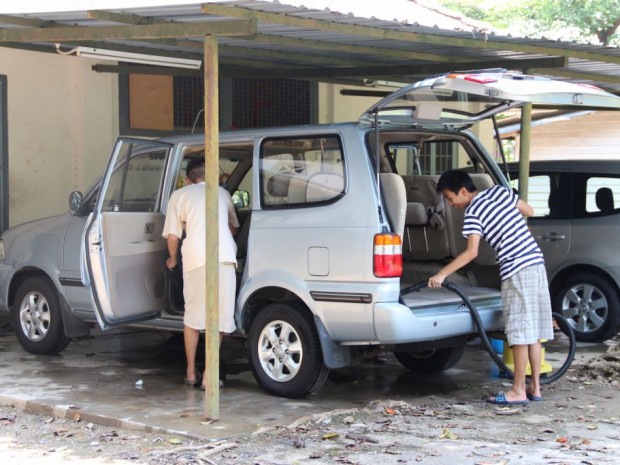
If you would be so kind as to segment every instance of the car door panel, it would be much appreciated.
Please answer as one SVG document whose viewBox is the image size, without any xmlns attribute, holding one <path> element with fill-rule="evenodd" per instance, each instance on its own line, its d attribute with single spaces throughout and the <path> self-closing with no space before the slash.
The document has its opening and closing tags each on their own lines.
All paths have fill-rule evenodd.
<svg viewBox="0 0 620 465">
<path fill-rule="evenodd" d="M 166 242 L 161 236 L 165 218 L 161 210 L 160 201 L 167 160 L 170 155 L 170 145 L 129 139 L 120 139 L 115 148 L 103 181 L 101 192 L 94 211 L 89 218 L 83 237 L 83 254 L 82 281 L 89 291 L 99 324 L 103 328 L 149 319 L 158 316 L 166 304 L 166 287 L 165 270 Z"/>
</svg>

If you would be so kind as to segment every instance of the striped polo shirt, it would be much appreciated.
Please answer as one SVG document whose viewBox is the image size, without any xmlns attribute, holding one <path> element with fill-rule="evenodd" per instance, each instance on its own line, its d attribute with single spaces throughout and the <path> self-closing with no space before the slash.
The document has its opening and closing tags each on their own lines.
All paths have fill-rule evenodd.
<svg viewBox="0 0 620 465">
<path fill-rule="evenodd" d="M 464 218 L 463 235 L 466 239 L 472 234 L 476 234 L 485 239 L 496 252 L 500 270 L 500 276 L 502 281 L 509 278 L 521 269 L 536 264 L 544 264 L 544 259 L 541 250 L 530 232 L 522 215 L 516 206 L 519 199 L 514 192 L 501 185 L 497 185 L 477 194 L 466 209 Z"/>
</svg>

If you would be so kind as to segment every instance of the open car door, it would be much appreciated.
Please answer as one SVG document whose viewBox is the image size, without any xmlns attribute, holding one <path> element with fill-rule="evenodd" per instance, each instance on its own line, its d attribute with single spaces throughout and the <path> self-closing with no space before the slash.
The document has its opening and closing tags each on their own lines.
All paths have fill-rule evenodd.
<svg viewBox="0 0 620 465">
<path fill-rule="evenodd" d="M 361 122 L 395 123 L 420 127 L 466 127 L 508 109 L 528 103 L 556 108 L 567 107 L 581 109 L 620 109 L 620 98 L 594 86 L 578 84 L 499 70 L 485 71 L 457 72 L 430 78 L 404 87 L 392 93 L 368 109 L 360 119 Z"/>
<path fill-rule="evenodd" d="M 163 182 L 172 146 L 163 143 L 133 139 L 118 139 L 102 182 L 96 206 L 87 223 L 82 240 L 82 282 L 89 291 L 99 325 L 104 328 L 157 317 L 165 306 L 165 272 L 166 242 L 161 236 L 165 217 L 161 210 Z"/>
</svg>

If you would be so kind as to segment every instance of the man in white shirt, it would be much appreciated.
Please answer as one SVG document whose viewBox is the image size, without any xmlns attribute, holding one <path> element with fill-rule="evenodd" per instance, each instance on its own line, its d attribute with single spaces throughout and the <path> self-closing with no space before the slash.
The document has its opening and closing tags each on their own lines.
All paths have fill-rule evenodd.
<svg viewBox="0 0 620 465">
<path fill-rule="evenodd" d="M 207 232 L 205 224 L 205 178 L 204 159 L 196 158 L 189 161 L 186 170 L 186 180 L 189 184 L 173 193 L 170 197 L 162 236 L 166 238 L 169 255 L 165 265 L 171 270 L 177 266 L 178 248 L 184 231 L 186 235 L 181 248 L 183 267 L 183 293 L 185 302 L 184 323 L 184 340 L 187 365 L 185 381 L 186 386 L 202 387 L 202 377 L 196 368 L 196 355 L 200 334 L 206 327 L 205 309 L 206 305 L 205 277 L 205 236 Z M 232 333 L 235 329 L 234 315 L 236 280 L 236 247 L 234 236 L 238 230 L 239 224 L 230 194 L 224 188 L 219 187 L 218 203 L 219 207 L 219 320 L 220 344 L 224 333 Z"/>
</svg>

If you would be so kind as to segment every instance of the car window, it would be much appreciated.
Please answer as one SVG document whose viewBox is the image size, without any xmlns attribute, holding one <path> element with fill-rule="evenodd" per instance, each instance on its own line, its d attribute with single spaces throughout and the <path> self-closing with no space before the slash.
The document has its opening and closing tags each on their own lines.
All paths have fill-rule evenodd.
<svg viewBox="0 0 620 465">
<path fill-rule="evenodd" d="M 387 152 L 391 158 L 396 170 L 401 176 L 422 175 L 438 175 L 450 169 L 465 168 L 471 168 L 471 161 L 465 150 L 458 141 L 424 141 L 424 143 L 415 142 L 407 143 L 390 143 L 386 144 Z"/>
<path fill-rule="evenodd" d="M 159 194 L 168 151 L 160 146 L 151 146 L 147 143 L 133 143 L 123 142 L 116 164 L 107 186 L 102 206 L 102 211 L 127 212 L 151 212 L 156 211 Z"/>
<path fill-rule="evenodd" d="M 542 174 L 540 175 L 530 175 L 528 186 L 527 203 L 531 205 L 534 209 L 534 213 L 533 217 L 550 217 L 550 206 L 553 202 L 551 199 L 551 176 L 546 174 Z M 511 186 L 519 192 L 521 192 L 519 184 L 519 179 L 512 179 L 510 182 Z"/>
<path fill-rule="evenodd" d="M 261 144 L 260 159 L 260 179 L 261 201 L 264 208 L 295 208 L 315 204 L 335 201 L 344 193 L 345 185 L 344 156 L 339 136 L 316 137 L 288 138 L 279 138 L 267 139 Z"/>
<path fill-rule="evenodd" d="M 607 214 L 616 213 L 620 210 L 620 178 L 616 177 L 610 177 L 592 176 L 587 179 L 586 183 L 585 210 L 587 214 L 603 215 Z"/>
</svg>

